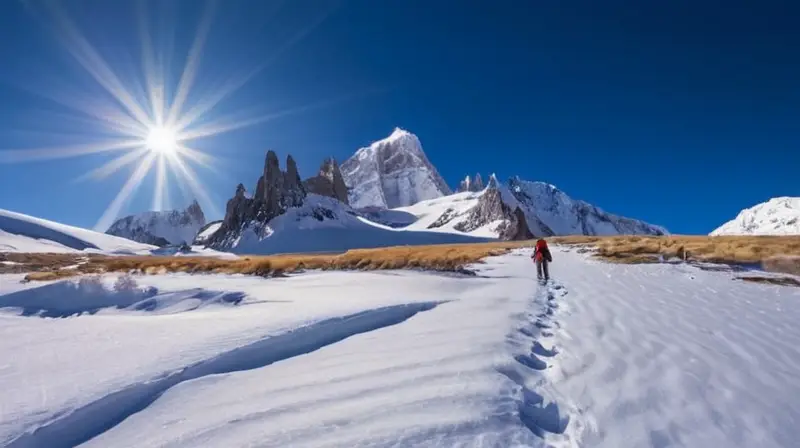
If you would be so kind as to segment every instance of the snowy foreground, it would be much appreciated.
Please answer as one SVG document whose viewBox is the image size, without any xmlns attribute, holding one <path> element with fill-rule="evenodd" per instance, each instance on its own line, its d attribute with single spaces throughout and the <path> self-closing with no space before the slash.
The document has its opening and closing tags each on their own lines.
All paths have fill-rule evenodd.
<svg viewBox="0 0 800 448">
<path fill-rule="evenodd" d="M 18 284 L 20 276 L 0 275 L 0 444 L 12 447 L 169 447 L 442 446 L 764 447 L 795 446 L 800 436 L 800 288 L 751 284 L 735 280 L 731 272 L 711 272 L 684 265 L 613 265 L 587 259 L 585 255 L 555 250 L 551 285 L 539 286 L 526 252 L 494 258 L 477 267 L 478 277 L 446 276 L 415 272 L 309 273 L 286 279 L 177 275 L 138 277 L 136 289 L 106 277 L 105 282 Z M 86 309 L 98 312 L 63 318 Z"/>
</svg>

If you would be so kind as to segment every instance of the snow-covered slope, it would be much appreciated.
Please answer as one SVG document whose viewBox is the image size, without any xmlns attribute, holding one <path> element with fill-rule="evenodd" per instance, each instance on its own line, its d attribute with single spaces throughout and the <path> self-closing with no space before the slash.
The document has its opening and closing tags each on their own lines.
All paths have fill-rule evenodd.
<svg viewBox="0 0 800 448">
<path fill-rule="evenodd" d="M 118 236 L 142 243 L 160 246 L 184 244 L 191 244 L 201 228 L 205 226 L 206 222 L 204 214 L 198 203 L 194 201 L 186 210 L 151 211 L 119 219 L 110 226 L 106 233 L 112 235 Z"/>
<path fill-rule="evenodd" d="M 308 193 L 302 206 L 288 208 L 285 213 L 272 219 L 266 225 L 253 221 L 239 233 L 233 234 L 214 248 L 244 254 L 296 253 L 301 252 L 338 252 L 356 248 L 365 248 L 408 245 L 477 242 L 486 241 L 486 239 L 468 235 L 446 234 L 424 231 L 409 231 L 405 229 L 397 229 L 368 220 L 347 205 L 333 198 Z"/>
<path fill-rule="evenodd" d="M 736 218 L 724 224 L 713 231 L 710 235 L 800 235 L 800 197 L 778 197 L 741 211 Z"/>
<path fill-rule="evenodd" d="M 741 282 L 733 272 L 707 272 L 688 265 L 613 265 L 553 247 L 552 283 L 542 286 L 534 280 L 528 252 L 515 252 L 475 266 L 478 277 L 462 278 L 419 272 L 317 272 L 276 279 L 217 275 L 157 275 L 137 277 L 139 288 L 108 277 L 104 286 L 93 282 L 19 285 L 19 276 L 0 276 L 0 307 L 24 306 L 23 314 L 7 308 L 0 311 L 0 356 L 8 361 L 0 371 L 0 445 L 11 447 L 227 447 L 250 446 L 279 447 L 450 447 L 794 447 L 798 438 L 800 347 L 800 289 Z M 64 319 L 40 318 L 36 313 L 54 316 L 100 309 L 95 313 Z"/>
<path fill-rule="evenodd" d="M 462 233 L 454 228 L 465 219 L 470 210 L 476 207 L 483 192 L 471 192 L 467 191 L 429 200 L 419 202 L 411 206 L 398 208 L 394 210 L 411 214 L 418 218 L 405 229 L 413 231 L 428 231 L 448 233 Z M 491 224 L 469 233 L 477 236 L 496 237 L 495 224 Z"/>
<path fill-rule="evenodd" d="M 137 253 L 146 252 L 156 247 L 115 236 L 109 235 L 22 214 L 0 209 L 0 252 L 54 252 L 99 251 L 113 253 Z"/>
<path fill-rule="evenodd" d="M 349 191 L 350 204 L 355 208 L 374 207 L 392 208 L 408 206 L 423 200 L 436 198 L 452 192 L 425 154 L 417 136 L 404 130 L 397 128 L 390 136 L 358 150 L 353 156 L 341 165 L 341 171 Z"/>
<path fill-rule="evenodd" d="M 575 234 L 593 235 L 648 234 L 654 235 L 667 234 L 666 229 L 640 221 L 607 213 L 597 207 L 582 201 L 574 200 L 552 185 L 540 182 L 530 182 L 514 178 L 505 183 L 499 183 L 492 175 L 486 189 L 479 192 L 468 191 L 421 202 L 408 207 L 397 208 L 396 210 L 416 215 L 417 220 L 408 226 L 408 230 L 427 230 L 452 233 L 461 233 L 468 219 L 474 219 L 473 213 L 483 195 L 492 188 L 497 189 L 504 204 L 512 211 L 518 207 L 524 212 L 528 229 L 536 236 L 570 235 Z M 496 237 L 503 224 L 502 220 L 482 222 L 481 226 L 469 232 L 470 235 L 489 237 Z"/>
<path fill-rule="evenodd" d="M 517 201 L 523 206 L 531 231 L 538 236 L 567 235 L 620 235 L 668 235 L 666 228 L 637 220 L 608 213 L 597 207 L 583 201 L 573 199 L 553 185 L 541 182 L 532 182 L 513 177 L 507 183 L 509 189 Z"/>
</svg>

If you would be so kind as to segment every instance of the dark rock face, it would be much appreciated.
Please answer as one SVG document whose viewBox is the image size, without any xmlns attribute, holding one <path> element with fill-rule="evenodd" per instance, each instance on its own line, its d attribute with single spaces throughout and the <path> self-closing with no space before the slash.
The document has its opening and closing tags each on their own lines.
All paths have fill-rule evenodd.
<svg viewBox="0 0 800 448">
<path fill-rule="evenodd" d="M 274 151 L 269 151 L 266 156 L 263 174 L 259 179 L 256 188 L 255 195 L 251 198 L 247 196 L 245 187 L 240 183 L 237 187 L 234 197 L 227 202 L 225 216 L 219 229 L 208 238 L 208 246 L 218 249 L 227 249 L 247 226 L 253 224 L 259 232 L 258 226 L 262 228 L 272 219 L 284 213 L 288 208 L 302 206 L 306 196 L 306 190 L 301 181 L 295 161 L 291 156 L 287 157 L 287 172 L 281 171 L 277 156 Z"/>
<path fill-rule="evenodd" d="M 503 240 L 521 240 L 533 238 L 533 234 L 528 227 L 524 212 L 517 206 L 513 211 L 502 199 L 502 195 L 495 182 L 494 186 L 490 186 L 479 200 L 477 205 L 471 209 L 466 219 L 455 226 L 456 231 L 470 232 L 495 221 L 502 221 L 497 230 L 499 238 Z"/>
<path fill-rule="evenodd" d="M 430 224 L 427 228 L 429 229 L 442 227 L 460 215 L 452 208 L 448 208 L 437 220 Z"/>
<path fill-rule="evenodd" d="M 332 158 L 327 158 L 323 162 L 317 175 L 304 181 L 303 185 L 308 192 L 311 193 L 334 198 L 346 204 L 349 204 L 348 191 L 342 176 L 338 163 Z"/>
<path fill-rule="evenodd" d="M 512 216 L 501 225 L 498 229 L 498 235 L 501 240 L 512 240 L 517 241 L 533 239 L 535 236 L 530 230 L 528 226 L 525 214 L 520 207 L 516 207 Z"/>
</svg>

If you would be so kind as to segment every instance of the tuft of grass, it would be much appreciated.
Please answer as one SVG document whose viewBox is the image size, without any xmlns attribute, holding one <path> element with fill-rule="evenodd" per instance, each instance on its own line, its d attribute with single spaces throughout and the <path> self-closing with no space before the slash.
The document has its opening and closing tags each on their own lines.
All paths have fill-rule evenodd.
<svg viewBox="0 0 800 448">
<path fill-rule="evenodd" d="M 71 277 L 76 275 L 78 271 L 70 270 L 56 270 L 54 271 L 46 271 L 32 272 L 28 274 L 24 277 L 24 281 L 50 281 L 59 280 L 65 278 Z"/>
<path fill-rule="evenodd" d="M 776 256 L 765 259 L 762 263 L 762 267 L 766 270 L 774 272 L 778 272 L 800 276 L 800 256 Z"/>
</svg>

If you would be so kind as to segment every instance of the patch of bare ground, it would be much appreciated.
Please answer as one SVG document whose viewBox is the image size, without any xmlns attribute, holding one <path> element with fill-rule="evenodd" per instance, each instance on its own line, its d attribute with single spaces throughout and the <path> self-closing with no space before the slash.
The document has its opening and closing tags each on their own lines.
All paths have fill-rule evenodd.
<svg viewBox="0 0 800 448">
<path fill-rule="evenodd" d="M 788 277 L 777 277 L 755 276 L 742 276 L 736 278 L 739 280 L 757 283 L 773 284 L 775 285 L 800 287 L 800 281 L 794 278 Z"/>
</svg>

